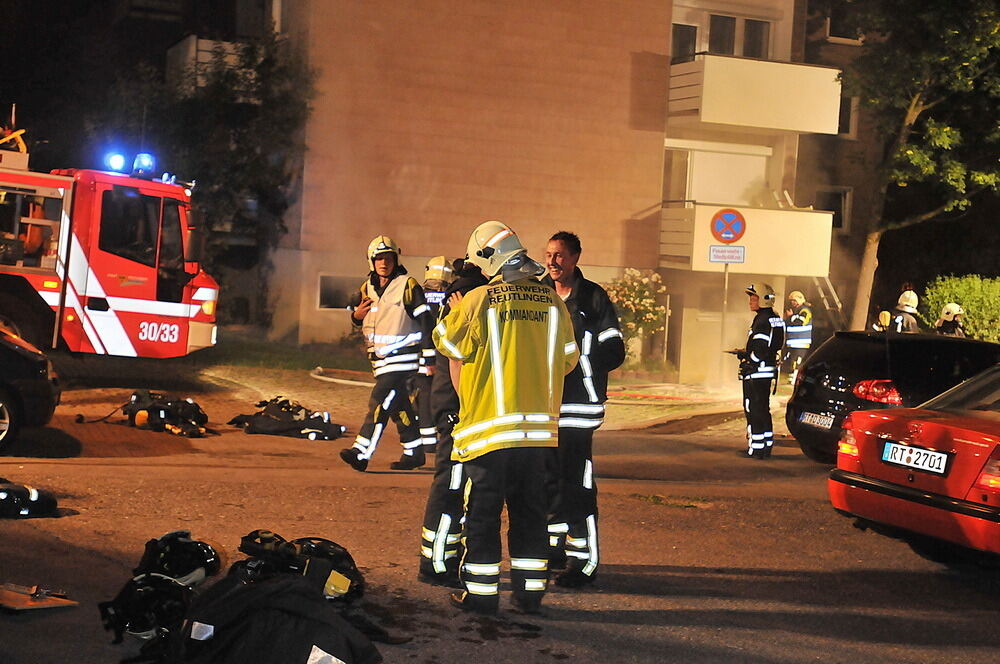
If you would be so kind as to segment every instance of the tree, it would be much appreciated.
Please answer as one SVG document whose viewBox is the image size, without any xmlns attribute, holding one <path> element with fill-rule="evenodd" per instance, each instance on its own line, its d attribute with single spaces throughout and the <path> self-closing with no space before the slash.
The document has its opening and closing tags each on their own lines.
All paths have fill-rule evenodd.
<svg viewBox="0 0 1000 664">
<path fill-rule="evenodd" d="M 873 174 L 877 194 L 867 216 L 866 241 L 850 326 L 856 329 L 865 328 L 880 239 L 887 232 L 930 221 L 948 221 L 970 206 L 976 196 L 988 191 L 1000 191 L 1000 127 L 997 110 L 1000 99 L 1000 6 L 993 0 L 843 0 L 847 10 L 853 13 L 865 41 L 860 55 L 843 71 L 844 94 L 858 97 L 873 119 L 883 146 L 882 157 Z"/>
</svg>

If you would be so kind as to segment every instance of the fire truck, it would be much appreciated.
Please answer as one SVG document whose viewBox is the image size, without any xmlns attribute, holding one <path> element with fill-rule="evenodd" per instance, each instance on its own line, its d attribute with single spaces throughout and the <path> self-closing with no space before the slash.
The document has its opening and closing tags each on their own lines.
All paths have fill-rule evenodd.
<svg viewBox="0 0 1000 664">
<path fill-rule="evenodd" d="M 46 173 L 29 171 L 26 151 L 0 150 L 0 324 L 41 348 L 63 347 L 75 352 L 138 357 L 167 358 L 185 355 L 216 343 L 215 311 L 219 290 L 217 282 L 203 271 L 199 263 L 200 236 L 191 213 L 191 187 L 164 176 L 156 180 L 141 169 L 130 174 L 86 169 L 61 169 Z"/>
</svg>

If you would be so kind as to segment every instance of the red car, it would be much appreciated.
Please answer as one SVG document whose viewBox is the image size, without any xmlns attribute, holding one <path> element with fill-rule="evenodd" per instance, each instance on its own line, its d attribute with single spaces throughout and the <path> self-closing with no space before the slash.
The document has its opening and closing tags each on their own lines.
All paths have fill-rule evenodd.
<svg viewBox="0 0 1000 664">
<path fill-rule="evenodd" d="M 837 512 L 855 519 L 858 526 L 904 540 L 921 556 L 946 565 L 976 564 L 990 567 L 1000 565 L 1000 365 L 994 366 L 916 408 L 854 412 L 845 420 L 837 454 L 837 468 L 831 472 L 828 482 L 829 498 Z"/>
</svg>

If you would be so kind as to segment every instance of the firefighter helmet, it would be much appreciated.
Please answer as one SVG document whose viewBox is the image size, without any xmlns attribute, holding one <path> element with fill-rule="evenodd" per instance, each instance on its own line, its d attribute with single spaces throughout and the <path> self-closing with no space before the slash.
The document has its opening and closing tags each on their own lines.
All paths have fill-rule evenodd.
<svg viewBox="0 0 1000 664">
<path fill-rule="evenodd" d="M 452 261 L 444 256 L 437 256 L 430 259 L 426 265 L 424 279 L 425 282 L 433 280 L 444 282 L 446 285 L 452 283 L 455 279 L 455 273 Z"/>
<path fill-rule="evenodd" d="M 956 316 L 964 315 L 964 309 L 959 304 L 952 302 L 945 304 L 942 310 L 940 316 L 941 321 L 951 321 L 955 320 Z"/>
<path fill-rule="evenodd" d="M 788 294 L 788 300 L 800 303 L 805 303 L 806 301 L 805 295 L 800 291 L 794 290 Z"/>
<path fill-rule="evenodd" d="M 771 307 L 775 304 L 776 297 L 774 289 L 769 284 L 751 284 L 745 288 L 745 293 L 749 296 L 757 295 L 760 299 L 760 303 L 762 307 Z"/>
<path fill-rule="evenodd" d="M 916 313 L 916 308 L 919 302 L 917 294 L 911 290 L 904 290 L 898 298 L 897 308 L 902 311 L 913 314 Z"/>
<path fill-rule="evenodd" d="M 204 541 L 191 539 L 190 531 L 180 530 L 167 533 L 158 538 L 147 541 L 144 553 L 138 565 L 133 571 L 134 575 L 153 573 L 165 575 L 175 579 L 186 585 L 194 586 L 202 582 L 208 576 L 212 576 L 218 573 L 222 567 L 219 555 L 211 545 Z"/>
<path fill-rule="evenodd" d="M 467 261 L 479 267 L 487 278 L 492 278 L 505 266 L 525 272 L 525 276 L 534 276 L 544 272 L 544 267 L 526 257 L 526 250 L 513 230 L 500 221 L 492 220 L 481 224 L 472 232 L 467 247 Z"/>
<path fill-rule="evenodd" d="M 367 252 L 369 261 L 373 269 L 376 256 L 383 253 L 392 253 L 396 255 L 398 261 L 401 251 L 399 247 L 393 239 L 386 235 L 379 235 L 372 240 L 369 244 Z"/>
</svg>

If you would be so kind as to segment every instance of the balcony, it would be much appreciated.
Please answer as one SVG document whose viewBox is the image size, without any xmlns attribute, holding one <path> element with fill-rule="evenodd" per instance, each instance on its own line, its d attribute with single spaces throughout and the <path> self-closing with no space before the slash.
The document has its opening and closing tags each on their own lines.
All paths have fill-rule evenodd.
<svg viewBox="0 0 1000 664">
<path fill-rule="evenodd" d="M 759 208 L 687 201 L 666 202 L 661 213 L 659 267 L 708 272 L 722 272 L 727 262 L 731 273 L 826 277 L 829 272 L 829 265 L 833 212 L 794 208 Z M 718 230 L 717 218 L 723 210 L 736 212 L 743 220 L 732 228 L 742 235 L 730 243 L 713 236 L 713 229 Z"/>
<path fill-rule="evenodd" d="M 692 61 L 674 64 L 670 67 L 668 124 L 675 127 L 711 127 L 731 131 L 735 128 L 763 133 L 810 133 L 837 134 L 841 92 L 838 69 L 804 64 L 768 61 L 712 54 L 697 54 Z"/>
</svg>

